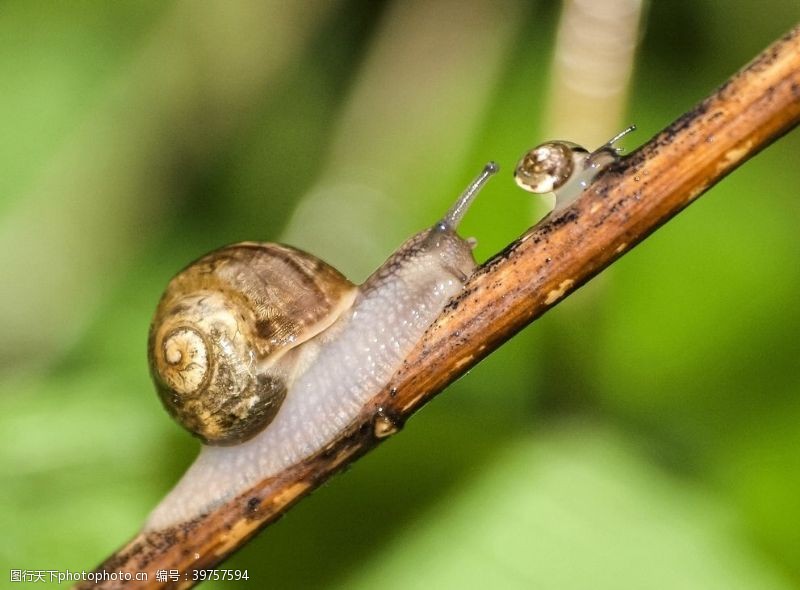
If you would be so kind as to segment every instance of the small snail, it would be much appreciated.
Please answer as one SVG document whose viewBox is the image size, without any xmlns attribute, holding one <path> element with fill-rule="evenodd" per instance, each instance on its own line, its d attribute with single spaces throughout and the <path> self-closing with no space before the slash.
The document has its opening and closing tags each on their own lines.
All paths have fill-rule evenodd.
<svg viewBox="0 0 800 590">
<path fill-rule="evenodd" d="M 537 194 L 556 193 L 556 210 L 563 208 L 572 202 L 600 172 L 610 164 L 619 160 L 619 151 L 613 144 L 636 128 L 631 125 L 606 143 L 591 153 L 580 145 L 567 141 L 553 141 L 541 144 L 526 153 L 517 164 L 514 174 L 516 183 L 525 190 Z"/>
<path fill-rule="evenodd" d="M 498 168 L 489 162 L 441 220 L 408 240 L 358 288 L 332 267 L 303 251 L 277 244 L 246 242 L 226 247 L 198 259 L 171 280 L 157 308 L 150 331 L 148 349 L 151 372 L 163 404 L 177 421 L 205 442 L 200 455 L 179 484 L 150 517 L 151 528 L 191 519 L 214 503 L 318 451 L 354 419 L 365 403 L 385 386 L 416 342 L 474 270 L 473 241 L 460 238 L 455 230 L 477 192 Z"/>
</svg>

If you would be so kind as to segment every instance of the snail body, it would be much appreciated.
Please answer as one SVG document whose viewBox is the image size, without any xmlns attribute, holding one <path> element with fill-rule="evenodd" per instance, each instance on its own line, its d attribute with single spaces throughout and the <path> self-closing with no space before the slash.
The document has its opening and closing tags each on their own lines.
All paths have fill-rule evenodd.
<svg viewBox="0 0 800 590">
<path fill-rule="evenodd" d="M 577 197 L 601 171 L 620 159 L 619 150 L 613 144 L 636 128 L 631 126 L 592 152 L 575 143 L 567 141 L 552 141 L 544 143 L 526 152 L 516 166 L 514 175 L 517 185 L 529 192 L 537 194 L 555 193 L 556 199 L 555 209 L 559 210 L 573 202 Z"/>
<path fill-rule="evenodd" d="M 323 295 L 289 313 L 298 326 L 277 339 L 264 337 L 270 330 L 237 330 L 222 323 L 201 338 L 212 343 L 204 349 L 216 355 L 228 345 L 219 335 L 226 332 L 255 339 L 240 347 L 242 386 L 227 378 L 237 372 L 226 368 L 220 378 L 207 357 L 205 373 L 186 363 L 187 378 L 171 376 L 164 372 L 188 359 L 203 361 L 203 353 L 195 354 L 189 329 L 202 329 L 205 325 L 192 326 L 181 316 L 198 316 L 200 298 L 216 298 L 219 293 L 209 294 L 206 283 L 220 282 L 226 292 L 229 277 L 247 278 L 249 270 L 235 269 L 234 261 L 248 250 L 264 257 L 270 251 L 280 257 L 296 250 L 270 244 L 243 243 L 208 255 L 179 274 L 168 287 L 151 328 L 150 345 L 151 367 L 159 394 L 172 415 L 207 443 L 188 472 L 150 516 L 146 529 L 156 529 L 192 519 L 230 497 L 322 449 L 356 418 L 366 402 L 385 387 L 408 353 L 451 298 L 459 293 L 476 266 L 472 253 L 473 243 L 458 236 L 455 230 L 469 203 L 497 166 L 489 164 L 440 222 L 410 238 L 357 289 L 338 272 L 307 254 L 300 253 L 323 266 L 313 276 L 327 275 Z M 250 321 L 266 311 L 263 296 L 236 292 L 225 298 L 242 306 L 231 314 L 237 320 Z M 194 401 L 169 409 L 174 397 L 182 395 L 175 383 L 197 395 L 201 385 L 221 385 L 211 402 L 196 412 Z M 253 412 L 227 401 L 225 396 L 237 398 L 251 396 Z M 266 402 L 258 401 L 259 382 L 274 381 L 262 388 Z M 221 410 L 224 420 L 215 415 L 215 409 L 224 408 L 226 403 L 237 411 Z M 320 307 L 311 314 L 307 305 Z M 180 358 L 172 349 L 182 347 Z M 204 280 L 190 276 L 197 272 Z"/>
</svg>

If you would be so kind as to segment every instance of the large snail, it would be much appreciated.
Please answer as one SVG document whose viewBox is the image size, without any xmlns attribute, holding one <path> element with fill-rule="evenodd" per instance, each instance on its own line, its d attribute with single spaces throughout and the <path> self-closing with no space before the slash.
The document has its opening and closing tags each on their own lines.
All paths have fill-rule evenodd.
<svg viewBox="0 0 800 590">
<path fill-rule="evenodd" d="M 304 252 L 278 244 L 246 242 L 222 248 L 196 261 L 171 280 L 159 304 L 150 331 L 148 350 L 151 370 L 159 395 L 171 416 L 207 444 L 182 480 L 150 517 L 149 527 L 157 528 L 188 520 L 252 484 L 320 450 L 354 419 L 365 403 L 385 386 L 416 342 L 476 268 L 471 241 L 460 238 L 455 230 L 475 195 L 498 167 L 490 162 L 439 222 L 409 239 L 358 288 L 329 265 Z"/>
<path fill-rule="evenodd" d="M 526 191 L 538 194 L 555 193 L 556 197 L 555 209 L 559 210 L 573 202 L 595 177 L 609 165 L 619 160 L 619 149 L 614 147 L 614 143 L 635 129 L 635 125 L 631 125 L 604 144 L 592 152 L 575 143 L 563 140 L 546 142 L 526 152 L 517 164 L 514 174 L 516 183 Z"/>
</svg>

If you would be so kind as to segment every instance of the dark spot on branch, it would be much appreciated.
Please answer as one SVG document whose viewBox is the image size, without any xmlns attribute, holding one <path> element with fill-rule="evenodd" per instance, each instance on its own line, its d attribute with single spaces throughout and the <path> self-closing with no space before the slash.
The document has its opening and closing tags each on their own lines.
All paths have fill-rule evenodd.
<svg viewBox="0 0 800 590">
<path fill-rule="evenodd" d="M 579 217 L 578 212 L 572 209 L 568 209 L 561 215 L 552 220 L 549 225 L 549 232 L 556 228 L 558 228 L 568 223 L 577 221 Z"/>
<path fill-rule="evenodd" d="M 247 501 L 246 508 L 246 514 L 251 515 L 257 513 L 260 505 L 260 499 L 257 497 L 252 497 Z"/>
</svg>

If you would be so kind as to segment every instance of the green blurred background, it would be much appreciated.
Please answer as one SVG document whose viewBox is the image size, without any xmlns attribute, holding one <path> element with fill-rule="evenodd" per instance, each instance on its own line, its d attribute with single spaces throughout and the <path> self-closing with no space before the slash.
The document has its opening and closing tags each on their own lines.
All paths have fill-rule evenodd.
<svg viewBox="0 0 800 590">
<path fill-rule="evenodd" d="M 152 391 L 144 354 L 151 313 L 169 277 L 194 257 L 226 243 L 247 239 L 286 241 L 320 255 L 359 282 L 408 235 L 435 220 L 487 159 L 496 159 L 505 170 L 487 188 L 465 221 L 464 234 L 478 236 L 481 261 L 500 249 L 535 220 L 532 200 L 513 185 L 509 171 L 523 151 L 544 139 L 543 107 L 560 4 L 516 1 L 165 2 L 124 0 L 115 2 L 3 2 L 0 16 L 0 431 L 6 441 L 0 448 L 0 580 L 15 569 L 89 569 L 130 537 L 196 454 L 199 444 L 170 421 Z M 227 562 L 226 567 L 248 569 L 252 587 L 287 588 L 758 588 L 800 588 L 800 305 L 799 133 L 794 132 L 748 163 L 598 278 L 497 352 L 413 418 L 401 434 L 330 482 Z M 667 125 L 793 25 L 800 16 L 797 0 L 773 0 L 765 3 L 683 0 L 647 6 L 625 118 L 640 129 L 623 143 L 631 149 Z"/>
</svg>

